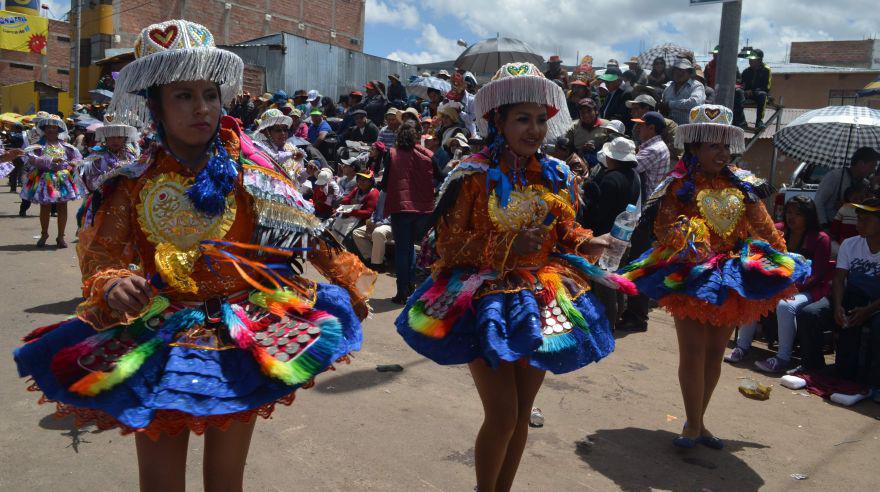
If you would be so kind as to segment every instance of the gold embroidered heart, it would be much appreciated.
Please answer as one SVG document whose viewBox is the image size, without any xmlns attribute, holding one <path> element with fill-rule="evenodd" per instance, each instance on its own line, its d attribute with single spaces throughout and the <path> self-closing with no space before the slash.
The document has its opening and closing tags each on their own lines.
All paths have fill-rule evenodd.
<svg viewBox="0 0 880 492">
<path fill-rule="evenodd" d="M 744 194 L 737 188 L 726 188 L 719 190 L 712 190 L 704 189 L 697 194 L 697 204 L 701 214 L 711 229 L 717 234 L 723 237 L 729 236 L 733 231 L 745 211 Z"/>
<path fill-rule="evenodd" d="M 141 205 L 138 209 L 138 219 L 153 244 L 168 243 L 175 245 L 179 250 L 187 250 L 198 247 L 200 242 L 207 239 L 222 239 L 228 231 L 235 217 L 236 204 L 233 193 L 227 196 L 227 206 L 224 214 L 213 217 L 196 210 L 185 193 L 192 181 L 174 173 L 166 173 L 148 181 L 140 193 Z"/>
<path fill-rule="evenodd" d="M 707 115 L 710 120 L 714 120 L 721 114 L 721 110 L 717 108 L 706 108 L 705 110 L 705 114 Z"/>
<path fill-rule="evenodd" d="M 530 186 L 522 190 L 512 191 L 506 208 L 500 205 L 497 195 L 493 192 L 490 197 L 488 206 L 490 219 L 497 228 L 506 232 L 517 232 L 525 228 L 535 227 L 541 224 L 549 212 L 549 207 L 547 203 L 542 197 L 547 190 L 540 186 Z"/>
</svg>

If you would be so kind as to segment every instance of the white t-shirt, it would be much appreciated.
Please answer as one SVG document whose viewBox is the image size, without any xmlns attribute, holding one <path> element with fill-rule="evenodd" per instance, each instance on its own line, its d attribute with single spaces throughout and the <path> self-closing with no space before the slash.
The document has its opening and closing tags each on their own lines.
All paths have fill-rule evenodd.
<svg viewBox="0 0 880 492">
<path fill-rule="evenodd" d="M 847 270 L 847 289 L 855 289 L 872 299 L 880 298 L 880 251 L 872 253 L 868 245 L 867 239 L 861 236 L 856 236 L 844 240 L 839 249 L 836 268 Z"/>
</svg>

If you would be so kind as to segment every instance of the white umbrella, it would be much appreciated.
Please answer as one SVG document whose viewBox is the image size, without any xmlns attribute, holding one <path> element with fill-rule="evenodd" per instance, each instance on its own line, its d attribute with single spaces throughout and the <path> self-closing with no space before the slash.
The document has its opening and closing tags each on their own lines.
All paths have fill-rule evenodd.
<svg viewBox="0 0 880 492">
<path fill-rule="evenodd" d="M 426 100 L 428 99 L 427 93 L 428 89 L 435 89 L 439 91 L 444 95 L 451 90 L 451 84 L 448 82 L 436 77 L 416 77 L 406 86 L 408 95 L 414 95 Z"/>
<path fill-rule="evenodd" d="M 803 162 L 831 167 L 847 167 L 854 152 L 861 147 L 872 147 L 880 150 L 880 111 L 860 106 L 830 106 L 805 113 L 787 125 L 774 135 L 773 142 L 778 150 L 790 157 Z"/>
<path fill-rule="evenodd" d="M 667 68 L 672 67 L 678 58 L 685 58 L 694 59 L 694 54 L 692 50 L 672 43 L 666 43 L 649 49 L 639 55 L 639 64 L 641 68 L 649 72 L 651 71 L 654 60 L 659 57 L 664 58 Z"/>
</svg>

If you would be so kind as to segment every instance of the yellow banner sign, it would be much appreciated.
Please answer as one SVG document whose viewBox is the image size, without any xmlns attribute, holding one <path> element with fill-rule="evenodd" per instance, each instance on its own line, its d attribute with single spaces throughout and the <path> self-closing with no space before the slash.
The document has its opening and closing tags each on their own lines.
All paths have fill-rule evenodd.
<svg viewBox="0 0 880 492">
<path fill-rule="evenodd" d="M 29 15 L 6 11 L 0 11 L 0 49 L 40 54 L 46 54 L 46 48 L 48 36 L 48 19 L 35 15 Z"/>
</svg>

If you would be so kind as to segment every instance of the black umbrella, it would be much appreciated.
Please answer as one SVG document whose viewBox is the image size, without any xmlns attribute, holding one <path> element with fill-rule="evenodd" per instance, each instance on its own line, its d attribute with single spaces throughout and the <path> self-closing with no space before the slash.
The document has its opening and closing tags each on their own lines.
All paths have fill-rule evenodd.
<svg viewBox="0 0 880 492">
<path fill-rule="evenodd" d="M 464 71 L 468 71 L 479 74 L 493 74 L 502 66 L 507 63 L 520 62 L 528 62 L 540 67 L 544 64 L 544 58 L 529 47 L 525 42 L 513 38 L 497 37 L 481 41 L 470 46 L 459 56 L 455 63 L 456 68 Z"/>
</svg>

